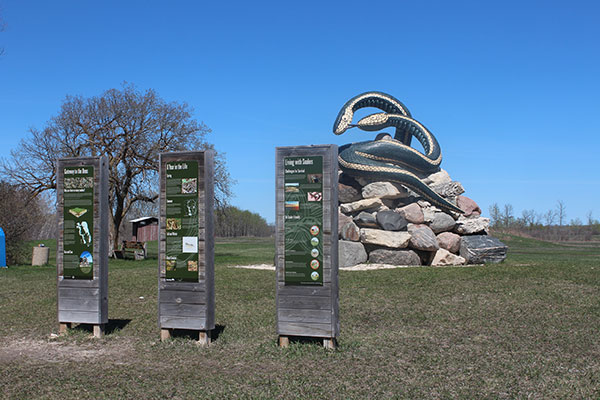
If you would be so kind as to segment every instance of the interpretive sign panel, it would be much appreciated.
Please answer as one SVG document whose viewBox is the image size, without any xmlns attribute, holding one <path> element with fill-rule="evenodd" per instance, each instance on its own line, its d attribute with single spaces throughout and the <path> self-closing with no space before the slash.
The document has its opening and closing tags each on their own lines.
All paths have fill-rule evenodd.
<svg viewBox="0 0 600 400">
<path fill-rule="evenodd" d="M 64 231 L 63 238 L 63 278 L 82 279 L 93 279 L 93 236 L 94 221 L 93 217 L 94 205 L 94 168 L 92 164 L 79 167 L 63 167 L 64 179 L 64 199 L 63 216 L 64 222 L 63 227 Z"/>
<path fill-rule="evenodd" d="M 198 161 L 181 161 L 179 162 L 170 162 L 165 164 L 166 168 L 166 252 L 165 256 L 166 270 L 165 278 L 168 280 L 179 281 L 198 282 L 198 276 Z"/>
<path fill-rule="evenodd" d="M 168 337 L 169 329 L 189 329 L 204 332 L 214 329 L 214 224 L 213 220 L 214 188 L 214 151 L 209 150 L 197 152 L 160 153 L 160 207 L 159 238 L 159 326 L 161 330 L 161 337 Z"/>
<path fill-rule="evenodd" d="M 276 215 L 277 331 L 281 340 L 290 336 L 304 336 L 321 337 L 332 342 L 339 335 L 338 302 L 338 202 L 337 194 L 338 182 L 337 145 L 320 145 L 316 146 L 282 147 L 276 148 Z"/>
<path fill-rule="evenodd" d="M 105 157 L 58 159 L 57 176 L 58 230 L 57 253 L 58 303 L 58 318 L 61 328 L 71 323 L 86 323 L 95 325 L 94 334 L 101 334 L 103 325 L 108 321 L 108 163 Z"/>
<path fill-rule="evenodd" d="M 323 156 L 308 156 L 306 157 L 284 157 L 284 164 L 285 212 L 284 219 L 285 241 L 285 285 L 323 285 L 323 248 L 322 244 L 323 210 Z"/>
</svg>

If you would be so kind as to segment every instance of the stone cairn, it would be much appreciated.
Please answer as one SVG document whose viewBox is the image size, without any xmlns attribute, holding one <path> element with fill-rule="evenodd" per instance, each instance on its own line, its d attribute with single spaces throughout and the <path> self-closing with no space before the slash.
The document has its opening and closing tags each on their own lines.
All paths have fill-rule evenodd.
<svg viewBox="0 0 600 400">
<path fill-rule="evenodd" d="M 422 179 L 431 189 L 463 210 L 465 214 L 449 214 L 436 207 L 400 184 L 372 181 L 352 177 L 340 172 L 339 181 L 339 267 L 349 267 L 366 262 L 374 264 L 409 265 L 429 265 L 436 266 L 493 263 L 502 262 L 506 257 L 507 247 L 497 239 L 488 235 L 489 229 L 489 218 L 481 217 L 481 209 L 473 200 L 463 195 L 464 189 L 460 182 L 453 181 L 443 169 Z"/>
</svg>

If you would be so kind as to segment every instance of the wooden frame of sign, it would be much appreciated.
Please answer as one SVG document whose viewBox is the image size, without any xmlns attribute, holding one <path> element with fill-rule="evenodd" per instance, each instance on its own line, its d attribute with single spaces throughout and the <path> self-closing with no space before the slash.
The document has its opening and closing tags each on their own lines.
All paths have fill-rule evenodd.
<svg viewBox="0 0 600 400">
<path fill-rule="evenodd" d="M 58 234 L 57 251 L 57 311 L 60 334 L 65 333 L 72 323 L 92 324 L 94 337 L 102 337 L 108 318 L 108 164 L 106 157 L 87 157 L 58 159 L 56 175 L 57 179 Z"/>
<path fill-rule="evenodd" d="M 159 155 L 160 173 L 159 267 L 158 282 L 158 319 L 162 340 L 169 339 L 172 329 L 199 330 L 199 342 L 204 345 L 210 344 L 210 333 L 215 328 L 214 249 L 214 150 L 201 151 L 163 153 Z"/>
<path fill-rule="evenodd" d="M 312 146 L 280 147 L 276 148 L 276 287 L 277 329 L 280 347 L 287 347 L 290 337 L 298 336 L 322 338 L 325 348 L 334 348 L 339 333 L 338 260 L 338 153 L 336 145 L 316 145 Z"/>
</svg>

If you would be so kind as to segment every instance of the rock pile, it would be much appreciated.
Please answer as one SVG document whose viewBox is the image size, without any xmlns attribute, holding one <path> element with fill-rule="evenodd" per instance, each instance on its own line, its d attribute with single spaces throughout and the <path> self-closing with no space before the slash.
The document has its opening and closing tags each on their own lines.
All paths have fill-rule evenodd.
<svg viewBox="0 0 600 400">
<path fill-rule="evenodd" d="M 481 216 L 481 210 L 474 201 L 463 195 L 464 190 L 460 182 L 453 181 L 445 170 L 441 170 L 422 179 L 431 189 L 463 210 L 464 214 L 447 213 L 424 200 L 417 194 L 399 184 L 387 182 L 376 182 L 352 177 L 340 172 L 338 192 L 339 200 L 339 267 L 347 267 L 366 262 L 399 265 L 431 265 L 435 266 L 473 264 L 503 261 L 506 257 L 507 247 L 497 239 L 488 235 L 489 219 Z"/>
</svg>

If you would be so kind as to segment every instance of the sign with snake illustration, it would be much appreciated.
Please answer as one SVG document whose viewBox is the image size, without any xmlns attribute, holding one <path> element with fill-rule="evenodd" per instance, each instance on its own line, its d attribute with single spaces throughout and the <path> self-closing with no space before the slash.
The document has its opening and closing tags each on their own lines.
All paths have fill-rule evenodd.
<svg viewBox="0 0 600 400">
<path fill-rule="evenodd" d="M 431 203 L 445 211 L 464 213 L 461 209 L 439 195 L 423 182 L 421 177 L 438 171 L 442 160 L 441 148 L 434 135 L 423 125 L 412 117 L 405 105 L 392 96 L 381 92 L 367 92 L 351 98 L 340 110 L 333 127 L 333 131 L 337 136 L 354 127 L 372 132 L 391 127 L 395 128 L 394 138 L 388 135 L 381 135 L 375 140 L 347 144 L 339 148 L 338 160 L 341 169 L 350 176 L 361 177 L 372 180 L 397 182 L 412 190 Z M 385 112 L 369 115 L 352 125 L 352 121 L 355 111 L 367 107 L 375 107 Z M 424 150 L 424 154 L 410 146 L 413 135 L 420 142 Z"/>
</svg>

